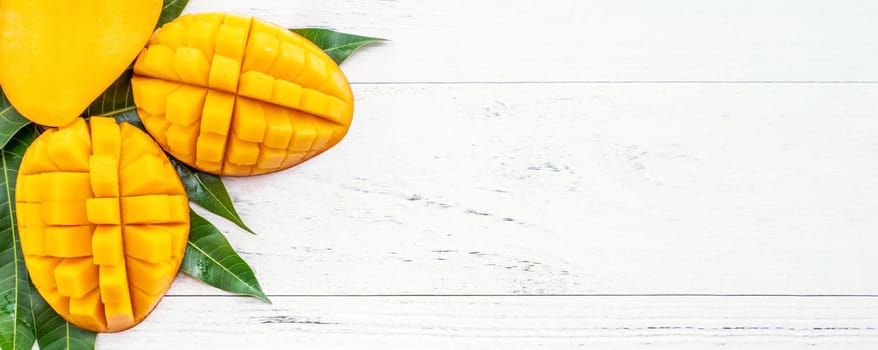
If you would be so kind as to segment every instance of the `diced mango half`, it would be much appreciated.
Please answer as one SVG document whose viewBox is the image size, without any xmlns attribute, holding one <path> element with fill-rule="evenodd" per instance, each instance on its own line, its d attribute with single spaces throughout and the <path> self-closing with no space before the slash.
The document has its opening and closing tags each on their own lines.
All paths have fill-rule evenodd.
<svg viewBox="0 0 878 350">
<path fill-rule="evenodd" d="M 348 132 L 353 113 L 353 96 L 348 81 L 336 63 L 314 44 L 295 33 L 250 17 L 218 14 L 183 15 L 160 28 L 135 64 L 132 85 L 135 103 L 147 130 L 154 135 L 164 149 L 182 162 L 206 172 L 222 175 L 243 176 L 268 173 L 292 167 L 336 145 Z"/>
<path fill-rule="evenodd" d="M 162 150 L 148 135 L 128 124 L 117 125 L 112 118 L 92 117 L 88 123 L 82 119 L 63 127 L 45 131 L 25 153 L 16 185 L 16 213 L 25 262 L 34 285 L 58 314 L 79 327 L 98 332 L 115 332 L 130 328 L 143 320 L 166 292 L 178 271 L 188 239 L 189 227 L 188 199 L 178 176 Z M 192 102 L 184 98 L 183 105 Z"/>
</svg>

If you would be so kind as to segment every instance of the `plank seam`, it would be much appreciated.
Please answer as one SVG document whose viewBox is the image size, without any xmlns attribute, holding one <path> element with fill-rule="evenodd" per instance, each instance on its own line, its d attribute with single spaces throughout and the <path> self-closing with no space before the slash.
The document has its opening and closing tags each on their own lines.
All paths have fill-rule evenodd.
<svg viewBox="0 0 878 350">
<path fill-rule="evenodd" d="M 810 84 L 814 85 L 829 84 L 878 84 L 878 81 L 774 81 L 752 80 L 732 81 L 710 80 L 622 80 L 618 81 L 602 80 L 574 80 L 572 81 L 463 81 L 459 82 L 439 81 L 390 81 L 382 82 L 374 81 L 350 82 L 351 85 L 502 85 L 543 84 L 547 85 L 558 84 Z"/>
<path fill-rule="evenodd" d="M 266 294 L 271 298 L 279 297 L 300 298 L 347 298 L 351 297 L 374 298 L 408 297 L 423 298 L 450 297 L 448 298 L 469 297 L 508 297 L 512 298 L 519 297 L 535 298 L 552 297 L 579 297 L 588 298 L 625 297 L 640 298 L 647 297 L 670 298 L 686 297 L 701 298 L 727 297 L 732 298 L 878 298 L 878 294 L 693 294 L 689 293 L 683 294 L 674 294 L 669 294 Z M 245 295 L 229 295 L 211 294 L 207 295 L 189 294 L 170 295 L 164 297 L 183 298 L 219 297 L 224 298 L 253 298 Z"/>
</svg>

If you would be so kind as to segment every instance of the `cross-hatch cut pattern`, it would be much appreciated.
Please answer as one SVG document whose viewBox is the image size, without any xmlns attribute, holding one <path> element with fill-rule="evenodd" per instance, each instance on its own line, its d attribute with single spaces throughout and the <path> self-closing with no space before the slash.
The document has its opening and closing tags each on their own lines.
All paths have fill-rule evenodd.
<svg viewBox="0 0 878 350">
<path fill-rule="evenodd" d="M 338 143 L 348 131 L 353 113 L 353 97 L 347 79 L 337 65 L 314 44 L 294 33 L 249 17 L 218 14 L 185 15 L 161 27 L 135 63 L 132 84 L 135 102 L 144 125 L 165 150 L 189 165 L 214 174 L 243 176 L 267 173 L 285 169 L 311 158 Z"/>
<path fill-rule="evenodd" d="M 28 148 L 23 159 L 16 185 L 17 216 L 23 253 L 33 283 L 54 310 L 73 324 L 92 331 L 113 332 L 130 328 L 144 319 L 152 310 L 173 281 L 185 252 L 189 229 L 188 200 L 178 176 L 162 150 L 143 132 L 129 124 L 117 125 L 112 118 L 92 117 L 88 124 L 81 118 L 66 127 L 47 130 Z"/>
</svg>

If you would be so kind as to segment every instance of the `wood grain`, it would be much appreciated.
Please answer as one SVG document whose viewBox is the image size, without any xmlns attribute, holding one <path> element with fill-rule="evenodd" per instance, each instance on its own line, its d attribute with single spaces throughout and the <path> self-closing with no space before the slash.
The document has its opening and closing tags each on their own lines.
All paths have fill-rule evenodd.
<svg viewBox="0 0 878 350">
<path fill-rule="evenodd" d="M 357 117 L 346 140 L 319 158 L 288 171 L 259 178 L 228 178 L 228 188 L 245 222 L 259 234 L 256 238 L 227 225 L 223 226 L 235 246 L 251 261 L 268 294 L 560 294 L 577 293 L 877 294 L 878 282 L 874 272 L 878 200 L 878 162 L 869 161 L 878 151 L 874 126 L 878 85 L 763 84 L 617 84 L 387 85 L 357 85 Z M 172 293 L 199 294 L 215 292 L 181 280 Z"/>
<path fill-rule="evenodd" d="M 227 11 L 254 15 L 290 27 L 320 26 L 391 39 L 391 43 L 363 51 L 344 64 L 346 73 L 355 82 L 518 82 L 587 81 L 878 81 L 878 45 L 874 39 L 877 29 L 878 3 L 871 1 L 844 0 L 831 2 L 809 1 L 805 2 L 742 0 L 732 2 L 676 0 L 658 2 L 647 0 L 623 1 L 606 0 L 541 2 L 524 0 L 458 0 L 438 1 L 418 0 L 396 1 L 375 0 L 303 1 L 275 0 L 192 0 L 188 12 Z"/>
<path fill-rule="evenodd" d="M 802 349 L 873 348 L 878 345 L 878 301 L 873 298 L 683 297 L 446 297 L 276 297 L 272 306 L 240 297 L 168 297 L 144 323 L 128 333 L 99 335 L 98 342 L 100 349 L 282 349 L 297 348 L 320 349 L 481 349 L 539 348 L 556 349 L 586 348 L 591 349 Z M 192 309 L 205 310 L 193 314 Z"/>
<path fill-rule="evenodd" d="M 278 174 L 226 181 L 243 219 L 260 235 L 253 237 L 211 216 L 255 271 L 274 304 L 229 295 L 181 275 L 149 320 L 129 332 L 99 336 L 98 349 L 508 349 L 512 348 L 667 349 L 873 349 L 878 347 L 878 259 L 873 251 L 878 244 L 878 173 L 876 128 L 878 3 L 862 1 L 610 1 L 387 0 L 283 1 L 191 0 L 187 12 L 219 11 L 253 15 L 289 27 L 320 26 L 393 40 L 359 52 L 342 66 L 355 88 L 357 111 L 349 136 L 337 147 L 306 164 Z"/>
</svg>

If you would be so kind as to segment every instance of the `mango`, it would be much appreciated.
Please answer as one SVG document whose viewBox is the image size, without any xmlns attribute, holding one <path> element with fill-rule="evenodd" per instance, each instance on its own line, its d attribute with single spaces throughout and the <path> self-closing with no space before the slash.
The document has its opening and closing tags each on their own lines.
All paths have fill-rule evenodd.
<svg viewBox="0 0 878 350">
<path fill-rule="evenodd" d="M 162 9 L 163 0 L 99 0 L 77 1 L 37 0 L 2 0 L 0 6 L 0 84 L 13 106 L 26 117 L 36 123 L 55 127 L 68 124 L 76 118 L 105 90 L 109 87 L 132 62 L 148 41 L 155 27 Z"/>
<path fill-rule="evenodd" d="M 139 56 L 135 64 L 132 85 L 137 110 L 146 128 L 164 149 L 180 161 L 205 172 L 221 175 L 244 176 L 268 173 L 288 168 L 312 158 L 337 144 L 349 130 L 353 113 L 353 96 L 348 81 L 338 66 L 323 51 L 308 40 L 283 28 L 249 17 L 220 14 L 199 14 L 183 16 L 162 26 Z"/>
<path fill-rule="evenodd" d="M 25 263 L 36 288 L 58 314 L 79 327 L 98 332 L 115 332 L 127 329 L 142 321 L 152 310 L 167 290 L 176 275 L 184 255 L 189 231 L 189 210 L 187 197 L 179 177 L 164 152 L 147 134 L 127 123 L 117 125 L 113 118 L 93 117 L 87 122 L 82 117 L 61 128 L 48 130 L 36 139 L 25 153 L 16 181 L 16 213 Z"/>
</svg>

